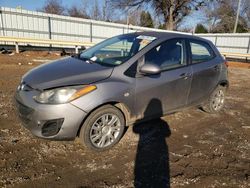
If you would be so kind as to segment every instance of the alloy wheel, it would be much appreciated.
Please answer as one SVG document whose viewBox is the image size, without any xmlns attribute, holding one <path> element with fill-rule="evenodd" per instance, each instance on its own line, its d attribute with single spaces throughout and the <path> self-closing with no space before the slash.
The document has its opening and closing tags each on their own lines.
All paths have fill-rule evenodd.
<svg viewBox="0 0 250 188">
<path fill-rule="evenodd" d="M 118 137 L 120 133 L 121 129 L 121 122 L 117 115 L 113 114 L 105 114 L 101 116 L 93 123 L 93 124 L 90 130 L 90 140 L 91 142 L 95 147 L 102 148 L 106 147 L 112 144 Z"/>
<path fill-rule="evenodd" d="M 221 90 L 219 90 L 216 92 L 214 97 L 212 101 L 212 107 L 213 107 L 215 111 L 218 111 L 223 107 L 225 98 L 223 90 L 219 89 Z"/>
</svg>

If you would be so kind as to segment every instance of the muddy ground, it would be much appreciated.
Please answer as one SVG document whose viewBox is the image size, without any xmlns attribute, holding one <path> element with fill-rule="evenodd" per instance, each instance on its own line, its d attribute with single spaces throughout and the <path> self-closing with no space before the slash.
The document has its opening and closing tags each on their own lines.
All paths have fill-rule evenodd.
<svg viewBox="0 0 250 188">
<path fill-rule="evenodd" d="M 212 115 L 195 108 L 185 110 L 181 112 L 166 116 L 160 119 L 130 127 L 118 145 L 109 151 L 97 153 L 86 150 L 78 141 L 62 142 L 48 141 L 35 138 L 25 129 L 21 125 L 14 112 L 13 101 L 13 94 L 23 74 L 44 61 L 59 58 L 58 54 L 36 53 L 25 52 L 18 55 L 6 55 L 0 54 L 0 187 L 119 187 L 134 187 L 135 181 L 138 188 L 147 185 L 153 187 L 164 187 L 170 181 L 171 187 L 250 187 L 250 69 L 230 68 L 229 73 L 231 85 L 227 94 L 225 110 L 220 114 Z"/>
</svg>

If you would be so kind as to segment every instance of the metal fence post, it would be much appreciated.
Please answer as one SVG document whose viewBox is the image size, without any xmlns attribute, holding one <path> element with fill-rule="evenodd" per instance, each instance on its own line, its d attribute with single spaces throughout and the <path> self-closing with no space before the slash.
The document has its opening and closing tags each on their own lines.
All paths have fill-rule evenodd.
<svg viewBox="0 0 250 188">
<path fill-rule="evenodd" d="M 49 39 L 52 39 L 51 28 L 51 17 L 48 17 L 48 27 Z"/>
<path fill-rule="evenodd" d="M 249 53 L 250 51 L 250 35 L 249 37 L 248 46 L 247 53 Z"/>
<path fill-rule="evenodd" d="M 250 35 L 249 37 L 248 46 L 247 51 L 247 55 L 250 51 Z M 246 56 L 246 61 L 247 63 L 248 59 Z"/>
<path fill-rule="evenodd" d="M 1 24 L 2 27 L 2 31 L 4 37 L 5 35 L 5 31 L 3 19 L 3 13 L 1 9 L 0 11 L 1 20 L 2 26 Z M 4 45 L 8 44 L 6 43 L 8 42 L 4 42 Z"/>
<path fill-rule="evenodd" d="M 3 17 L 2 13 L 3 15 L 2 10 L 0 10 L 1 20 L 2 25 L 1 23 L 2 29 L 1 27 L 3 34 L 4 37 L 5 35 L 4 26 Z"/>
<path fill-rule="evenodd" d="M 75 47 L 75 53 L 78 54 L 79 53 L 77 44 Z"/>
<path fill-rule="evenodd" d="M 16 53 L 19 53 L 19 49 L 18 42 L 15 42 Z"/>
<path fill-rule="evenodd" d="M 49 39 L 52 39 L 51 26 L 51 18 L 49 15 L 48 20 L 48 29 Z M 49 52 L 51 52 L 52 46 L 50 43 L 49 48 Z"/>
<path fill-rule="evenodd" d="M 215 45 L 217 48 L 217 34 L 215 37 Z"/>
<path fill-rule="evenodd" d="M 92 26 L 92 22 L 90 22 L 90 40 L 91 44 L 93 40 L 93 36 L 92 29 L 93 29 Z"/>
</svg>

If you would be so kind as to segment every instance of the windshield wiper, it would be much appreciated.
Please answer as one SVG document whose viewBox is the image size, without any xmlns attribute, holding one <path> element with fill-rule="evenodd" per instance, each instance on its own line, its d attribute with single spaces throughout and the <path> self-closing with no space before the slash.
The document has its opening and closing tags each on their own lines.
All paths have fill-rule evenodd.
<svg viewBox="0 0 250 188">
<path fill-rule="evenodd" d="M 87 60 L 87 57 L 85 61 L 90 64 L 97 63 L 94 61 L 90 59 L 92 58 L 88 58 Z"/>
<path fill-rule="evenodd" d="M 85 57 L 81 58 L 80 54 L 76 54 L 71 56 L 71 57 L 77 58 L 86 62 L 90 64 L 97 63 L 94 61 L 90 59 L 92 58 L 87 58 Z"/>
</svg>

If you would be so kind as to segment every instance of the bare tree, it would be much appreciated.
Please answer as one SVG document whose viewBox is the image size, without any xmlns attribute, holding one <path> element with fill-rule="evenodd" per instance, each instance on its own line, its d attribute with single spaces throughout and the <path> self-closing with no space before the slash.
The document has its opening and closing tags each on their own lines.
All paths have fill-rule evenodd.
<svg viewBox="0 0 250 188">
<path fill-rule="evenodd" d="M 157 15 L 163 18 L 164 22 L 165 28 L 169 30 L 173 30 L 177 28 L 177 26 L 185 16 L 189 15 L 193 10 L 196 10 L 203 6 L 207 5 L 205 4 L 210 0 L 133 0 L 135 1 L 127 0 L 110 0 L 118 7 L 123 8 L 138 7 L 142 6 L 146 4 L 150 4 L 153 8 Z"/>
<path fill-rule="evenodd" d="M 110 9 L 109 2 L 108 0 L 104 0 L 103 6 L 102 9 L 102 15 L 101 16 L 103 21 L 110 21 L 111 15 Z"/>
<path fill-rule="evenodd" d="M 220 18 L 218 14 L 216 13 L 219 6 L 220 6 L 220 2 L 218 1 L 213 1 L 210 3 L 204 8 L 203 9 L 207 18 L 204 22 L 206 22 L 208 27 L 208 31 L 211 32 L 212 32 L 220 20 Z"/>
<path fill-rule="evenodd" d="M 140 10 L 131 10 L 126 14 L 128 14 L 127 17 L 127 23 L 125 24 L 138 25 L 139 27 L 140 23 L 140 18 L 142 11 Z"/>
<path fill-rule="evenodd" d="M 112 3 L 108 0 L 104 0 L 104 3 L 102 9 L 102 20 L 104 21 L 108 21 L 110 22 L 115 20 L 116 18 L 117 20 L 117 11 L 116 7 L 112 6 Z"/>
<path fill-rule="evenodd" d="M 237 1 L 231 0 L 217 0 L 212 3 L 206 8 L 207 22 L 209 29 L 210 32 L 221 33 L 228 33 L 233 31 L 235 21 L 236 17 L 237 7 Z M 245 3 L 246 1 L 242 3 L 241 10 L 239 17 L 239 21 L 237 29 L 237 32 L 246 32 L 248 31 L 249 23 L 249 19 L 247 18 L 247 14 L 250 10 L 250 6 L 247 6 L 248 3 Z"/>
<path fill-rule="evenodd" d="M 154 28 L 154 25 L 153 20 L 150 13 L 147 11 L 142 11 L 140 15 L 140 26 Z"/>
<path fill-rule="evenodd" d="M 108 10 L 108 0 L 105 0 L 104 3 L 102 10 L 102 19 L 105 21 L 109 20 L 109 15 L 110 17 Z"/>
<path fill-rule="evenodd" d="M 62 4 L 61 0 L 48 0 L 44 3 L 46 4 L 39 10 L 46 13 L 48 13 L 62 15 L 63 15 L 65 10 L 64 6 L 62 6 Z"/>
<path fill-rule="evenodd" d="M 250 1 L 248 0 L 242 0 L 241 6 L 242 4 L 240 14 L 242 18 L 244 18 L 247 23 L 248 27 L 249 30 L 250 26 Z"/>
<path fill-rule="evenodd" d="M 68 11 L 68 15 L 74 17 L 83 18 L 87 19 L 90 18 L 85 9 L 80 7 L 80 8 L 75 5 L 74 5 L 67 10 Z"/>
<path fill-rule="evenodd" d="M 92 10 L 91 19 L 97 20 L 101 20 L 102 18 L 102 16 L 100 8 L 98 4 L 97 0 L 95 0 L 93 5 Z"/>
</svg>

